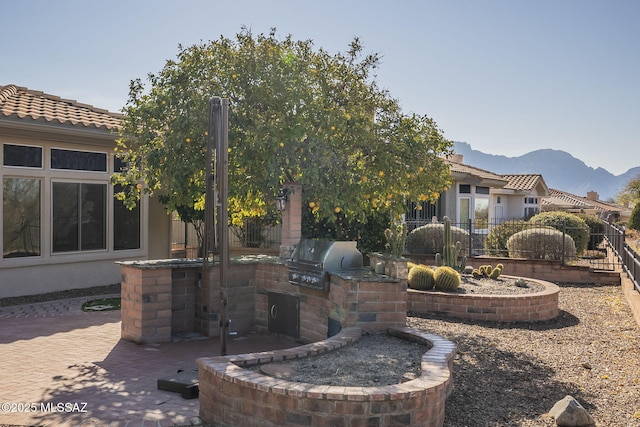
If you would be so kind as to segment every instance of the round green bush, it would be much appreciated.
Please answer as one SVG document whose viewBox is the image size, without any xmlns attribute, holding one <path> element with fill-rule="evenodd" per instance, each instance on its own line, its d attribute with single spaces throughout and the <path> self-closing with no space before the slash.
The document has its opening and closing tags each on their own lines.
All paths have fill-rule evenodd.
<svg viewBox="0 0 640 427">
<path fill-rule="evenodd" d="M 640 230 L 640 202 L 636 203 L 632 211 L 629 221 L 628 226 L 629 224 L 629 228 L 636 230 Z"/>
<path fill-rule="evenodd" d="M 451 267 L 445 266 L 439 266 L 434 272 L 434 285 L 436 290 L 447 291 L 452 291 L 457 289 L 461 283 L 461 277 L 459 273 Z"/>
<path fill-rule="evenodd" d="M 593 215 L 580 213 L 575 215 L 584 220 L 589 228 L 590 233 L 590 237 L 587 246 L 587 250 L 596 250 L 604 239 L 605 227 L 604 221 L 597 217 Z"/>
<path fill-rule="evenodd" d="M 507 243 L 509 253 L 509 257 L 516 258 L 538 259 L 549 260 L 563 260 L 563 244 L 564 246 L 564 255 L 565 259 L 571 259 L 576 257 L 576 249 L 575 244 L 571 236 L 555 229 L 551 228 L 535 228 L 525 230 L 517 233 L 510 237 Z"/>
<path fill-rule="evenodd" d="M 589 228 L 583 219 L 572 213 L 561 211 L 550 211 L 538 213 L 529 220 L 529 223 L 550 226 L 562 232 L 566 228 L 566 232 L 573 240 L 575 244 L 576 254 L 582 254 L 586 250 L 589 239 Z"/>
<path fill-rule="evenodd" d="M 438 223 L 431 223 L 426 225 L 416 228 L 408 234 L 406 244 L 407 252 L 414 254 L 434 254 L 443 252 L 444 240 L 444 224 Z M 468 254 L 469 242 L 469 233 L 465 230 L 451 225 L 451 236 L 453 244 L 458 241 L 461 243 L 461 255 Z"/>
<path fill-rule="evenodd" d="M 409 271 L 407 281 L 410 288 L 418 290 L 430 290 L 434 288 L 434 271 L 426 265 L 414 265 Z"/>
<path fill-rule="evenodd" d="M 523 220 L 511 220 L 492 227 L 484 242 L 484 250 L 487 255 L 499 257 L 508 257 L 507 240 L 514 234 L 532 226 L 533 225 Z"/>
</svg>

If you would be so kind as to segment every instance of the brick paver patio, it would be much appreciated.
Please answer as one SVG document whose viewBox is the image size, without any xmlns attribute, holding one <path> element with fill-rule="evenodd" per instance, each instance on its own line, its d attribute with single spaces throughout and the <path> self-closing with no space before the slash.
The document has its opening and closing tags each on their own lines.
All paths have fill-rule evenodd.
<svg viewBox="0 0 640 427">
<path fill-rule="evenodd" d="M 199 425 L 199 405 L 197 399 L 183 399 L 179 394 L 157 390 L 157 379 L 176 373 L 178 369 L 196 369 L 197 357 L 219 355 L 219 339 L 198 339 L 153 345 L 140 345 L 120 339 L 120 311 L 85 313 L 80 310 L 81 302 L 98 297 L 91 297 L 22 306 L 0 307 L 0 424 L 26 425 L 147 426 Z M 252 335 L 228 340 L 228 353 L 242 353 L 295 346 L 292 338 Z"/>
</svg>

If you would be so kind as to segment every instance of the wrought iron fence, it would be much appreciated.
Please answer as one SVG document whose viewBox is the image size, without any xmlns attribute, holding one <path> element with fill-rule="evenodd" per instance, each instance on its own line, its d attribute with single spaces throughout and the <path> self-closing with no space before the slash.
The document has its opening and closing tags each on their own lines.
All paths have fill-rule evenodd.
<svg viewBox="0 0 640 427">
<path fill-rule="evenodd" d="M 281 241 L 281 225 L 267 225 L 260 223 L 247 221 L 241 226 L 230 226 L 229 245 L 230 249 L 254 248 L 271 249 L 278 249 Z M 172 257 L 181 258 L 196 258 L 201 256 L 200 251 L 200 241 L 196 227 L 192 224 L 184 222 L 175 216 L 172 220 L 171 233 L 171 237 Z"/>
<path fill-rule="evenodd" d="M 575 229 L 565 224 L 559 230 L 552 227 L 528 222 L 521 219 L 515 219 L 497 222 L 484 222 L 480 224 L 472 221 L 450 224 L 465 231 L 464 238 L 469 240 L 462 242 L 462 254 L 471 257 L 488 256 L 559 260 L 568 265 L 586 265 L 597 270 L 615 271 L 620 266 L 620 262 L 616 256 L 609 242 L 616 239 L 616 233 L 605 228 L 602 233 L 590 232 L 588 241 L 582 240 L 577 251 L 572 248 L 569 240 L 565 236 L 576 236 Z M 407 227 L 410 231 L 434 221 L 415 221 L 407 221 Z M 554 237 L 558 232 L 562 233 L 562 238 Z M 442 248 L 436 248 L 434 252 L 440 252 Z M 528 229 L 528 233 L 521 233 Z M 510 238 L 511 244 L 507 244 Z"/>
<path fill-rule="evenodd" d="M 605 221 L 605 227 L 608 243 L 615 255 L 619 260 L 624 271 L 633 283 L 636 290 L 640 293 L 640 285 L 638 280 L 640 273 L 640 256 L 626 241 L 626 231 L 624 226 L 619 226 Z"/>
</svg>

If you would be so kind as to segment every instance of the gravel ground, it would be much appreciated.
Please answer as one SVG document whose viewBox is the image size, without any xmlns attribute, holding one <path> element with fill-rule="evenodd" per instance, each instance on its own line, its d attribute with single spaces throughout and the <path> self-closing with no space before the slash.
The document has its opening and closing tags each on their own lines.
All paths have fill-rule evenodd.
<svg viewBox="0 0 640 427">
<path fill-rule="evenodd" d="M 544 322 L 503 324 L 490 322 L 479 322 L 413 315 L 408 318 L 408 326 L 439 335 L 454 342 L 458 350 L 454 363 L 454 389 L 446 404 L 445 427 L 506 426 L 555 426 L 555 421 L 545 414 L 565 395 L 571 395 L 583 405 L 596 421 L 598 427 L 625 427 L 640 426 L 640 330 L 635 321 L 619 286 L 561 284 L 560 299 L 560 314 L 556 319 Z"/>
<path fill-rule="evenodd" d="M 386 334 L 363 334 L 359 340 L 337 350 L 317 356 L 274 363 L 248 368 L 255 371 L 259 370 L 265 374 L 293 381 L 323 385 L 344 386 L 362 386 L 366 387 L 390 385 L 400 383 L 404 375 L 408 373 L 420 376 L 420 363 L 422 355 L 429 350 L 429 346 L 390 336 Z"/>
<path fill-rule="evenodd" d="M 454 361 L 454 389 L 446 404 L 445 427 L 552 427 L 556 423 L 546 414 L 554 404 L 568 394 L 576 398 L 590 413 L 599 427 L 640 427 L 640 332 L 619 286 L 560 284 L 560 316 L 547 322 L 505 324 L 423 316 L 409 313 L 408 326 L 439 335 L 454 342 L 458 351 Z M 400 350 L 392 355 L 376 358 L 377 364 L 360 371 L 370 373 L 366 379 L 378 384 L 393 383 L 406 372 L 415 372 L 415 362 L 426 349 L 414 344 L 406 345 L 394 345 Z M 116 285 L 101 289 L 77 290 L 60 293 L 0 300 L 0 306 L 29 303 L 68 297 L 118 292 Z M 482 293 L 531 292 L 531 288 L 517 289 L 505 280 L 503 289 L 475 284 L 464 284 L 465 291 Z M 374 334 L 364 347 L 353 346 L 356 355 L 364 351 L 381 354 L 379 344 L 388 349 L 388 342 L 377 340 Z M 337 366 L 335 360 L 326 364 L 334 367 L 334 373 L 328 381 L 337 381 L 341 374 L 357 375 Z"/>
</svg>

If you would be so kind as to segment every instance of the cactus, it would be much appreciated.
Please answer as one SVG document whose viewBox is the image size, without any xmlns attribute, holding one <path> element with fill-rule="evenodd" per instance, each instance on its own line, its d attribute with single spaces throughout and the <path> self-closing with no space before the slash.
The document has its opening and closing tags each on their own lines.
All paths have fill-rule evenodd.
<svg viewBox="0 0 640 427">
<path fill-rule="evenodd" d="M 384 230 L 384 235 L 386 240 L 384 252 L 386 254 L 398 258 L 402 257 L 404 251 L 407 238 L 407 227 L 405 223 L 401 221 L 395 221 L 391 226 L 391 227 Z"/>
<path fill-rule="evenodd" d="M 435 258 L 437 266 L 445 266 L 450 267 L 458 271 L 462 271 L 466 268 L 467 256 L 460 256 L 460 263 L 458 263 L 458 255 L 461 251 L 462 245 L 459 241 L 452 243 L 451 223 L 449 218 L 445 216 L 443 219 L 444 221 L 444 242 L 442 254 L 437 253 Z"/>
<path fill-rule="evenodd" d="M 490 265 L 483 265 L 473 270 L 472 274 L 475 279 L 488 278 L 495 280 L 502 274 L 503 264 L 499 264 L 494 268 Z"/>
<path fill-rule="evenodd" d="M 430 290 L 434 288 L 434 271 L 430 268 L 424 265 L 416 265 L 409 270 L 407 281 L 409 287 L 413 289 L 422 290 Z"/>
<path fill-rule="evenodd" d="M 502 272 L 502 268 L 498 267 L 496 267 L 490 272 L 489 277 L 490 278 L 494 280 L 495 280 L 499 277 Z"/>
<path fill-rule="evenodd" d="M 435 269 L 434 276 L 434 285 L 437 290 L 448 291 L 453 291 L 457 289 L 461 283 L 461 278 L 460 274 L 456 270 L 451 267 L 445 266 L 441 266 Z"/>
<path fill-rule="evenodd" d="M 419 265 L 410 261 L 408 262 L 407 263 L 407 268 L 409 272 L 413 267 Z"/>
</svg>

